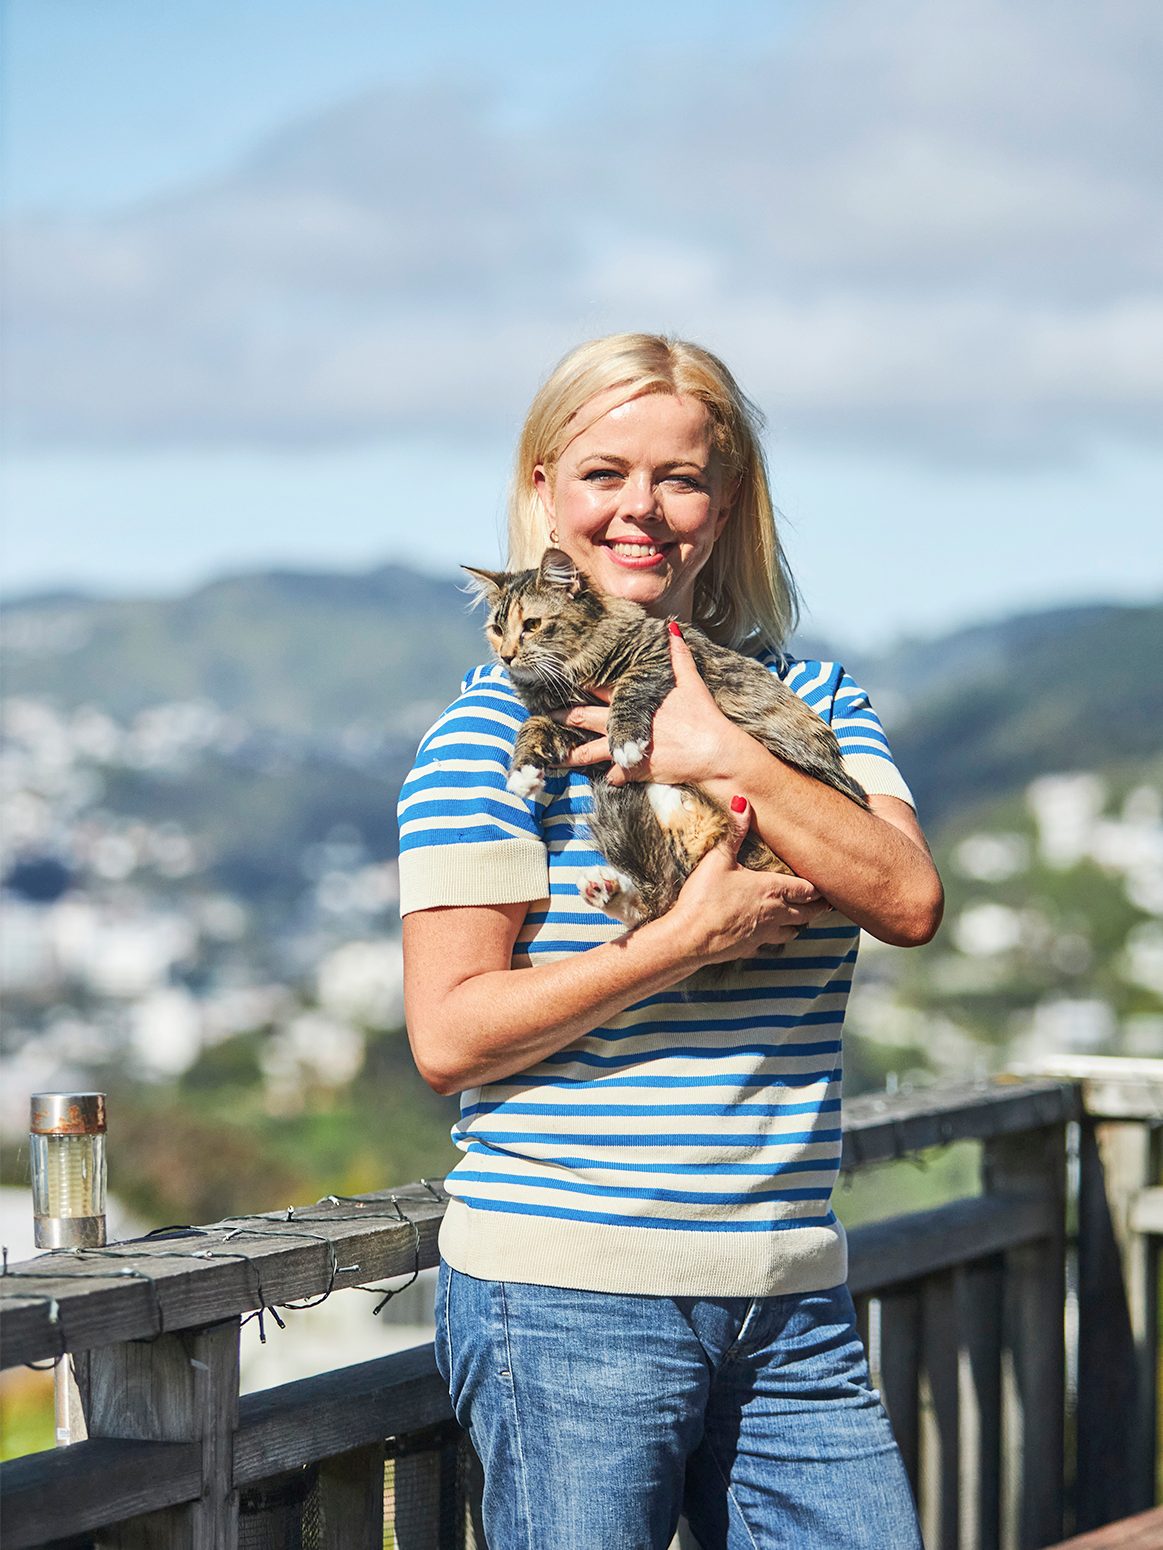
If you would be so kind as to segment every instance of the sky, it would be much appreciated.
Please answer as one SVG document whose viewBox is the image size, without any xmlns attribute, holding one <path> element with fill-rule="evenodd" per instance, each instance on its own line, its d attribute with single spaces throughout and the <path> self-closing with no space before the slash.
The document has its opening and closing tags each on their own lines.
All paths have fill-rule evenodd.
<svg viewBox="0 0 1163 1550">
<path fill-rule="evenodd" d="M 528 400 L 557 358 L 580 339 L 629 327 L 693 337 L 723 356 L 767 418 L 766 444 L 785 539 L 814 632 L 868 646 L 1064 601 L 1157 599 L 1163 592 L 1163 208 L 1158 198 L 1163 12 L 1154 0 L 882 0 L 594 3 L 578 10 L 509 0 L 416 7 L 375 0 L 5 0 L 0 41 L 0 179 L 5 356 L 0 474 L 6 591 L 178 592 L 221 573 L 271 565 L 353 570 L 397 559 L 434 573 L 502 562 L 501 516 L 512 447 Z"/>
</svg>

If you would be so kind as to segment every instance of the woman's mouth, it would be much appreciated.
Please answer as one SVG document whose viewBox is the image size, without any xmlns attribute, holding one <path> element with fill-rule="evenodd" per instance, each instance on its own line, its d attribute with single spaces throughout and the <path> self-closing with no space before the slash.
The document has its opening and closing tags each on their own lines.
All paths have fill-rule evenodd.
<svg viewBox="0 0 1163 1550">
<path fill-rule="evenodd" d="M 656 567 L 665 562 L 668 552 L 674 545 L 646 540 L 607 540 L 604 545 L 611 557 L 622 567 L 637 569 L 648 569 Z"/>
</svg>

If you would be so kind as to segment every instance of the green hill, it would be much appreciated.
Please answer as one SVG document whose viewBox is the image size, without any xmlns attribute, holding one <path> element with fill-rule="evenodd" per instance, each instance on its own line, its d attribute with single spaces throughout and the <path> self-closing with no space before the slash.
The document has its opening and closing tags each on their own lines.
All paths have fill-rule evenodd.
<svg viewBox="0 0 1163 1550">
<path fill-rule="evenodd" d="M 928 822 L 939 824 L 959 811 L 1013 792 L 1041 773 L 1122 767 L 1156 755 L 1163 746 L 1163 675 L 1159 667 L 1163 637 L 1163 606 L 1097 606 L 1047 611 L 955 633 L 942 640 L 903 646 L 873 665 L 869 678 L 890 685 L 894 704 L 909 708 L 893 727 L 894 749 Z"/>
<path fill-rule="evenodd" d="M 3 638 L 8 692 L 47 697 L 68 708 L 89 702 L 124 720 L 158 701 L 204 698 L 257 727 L 309 734 L 331 734 L 358 725 L 416 732 L 454 693 L 466 666 L 483 656 L 480 625 L 454 581 L 431 578 L 393 565 L 359 575 L 276 571 L 227 577 L 173 599 L 111 599 L 52 597 L 15 601 L 7 607 Z"/>
</svg>

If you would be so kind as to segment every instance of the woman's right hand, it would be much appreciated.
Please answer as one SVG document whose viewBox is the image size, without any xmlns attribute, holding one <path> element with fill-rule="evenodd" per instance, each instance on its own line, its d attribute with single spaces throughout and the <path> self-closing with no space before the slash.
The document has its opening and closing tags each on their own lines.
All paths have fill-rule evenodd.
<svg viewBox="0 0 1163 1550">
<path fill-rule="evenodd" d="M 699 966 L 754 956 L 766 948 L 785 945 L 805 926 L 832 907 L 806 879 L 781 873 L 753 871 L 738 864 L 738 853 L 751 825 L 751 806 L 738 797 L 730 813 L 732 828 L 728 835 L 706 855 L 688 877 L 669 916 L 672 926 L 681 932 Z"/>
</svg>

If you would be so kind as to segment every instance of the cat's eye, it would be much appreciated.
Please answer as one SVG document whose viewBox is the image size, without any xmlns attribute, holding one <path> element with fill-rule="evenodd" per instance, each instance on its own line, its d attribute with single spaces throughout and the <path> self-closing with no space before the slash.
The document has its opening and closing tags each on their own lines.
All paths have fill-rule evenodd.
<svg viewBox="0 0 1163 1550">
<path fill-rule="evenodd" d="M 523 621 L 523 633 L 536 631 L 541 628 L 542 619 L 536 618 L 525 618 Z"/>
</svg>

